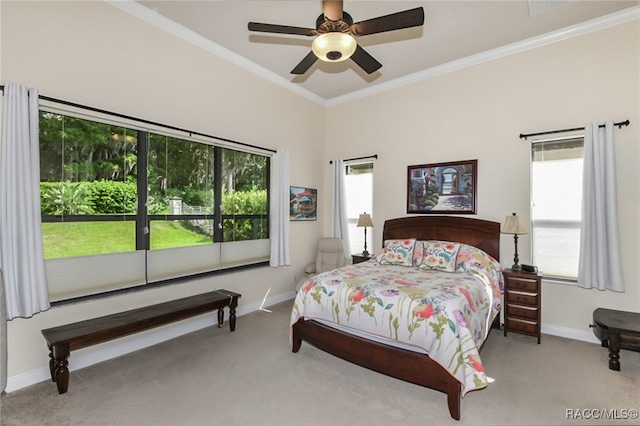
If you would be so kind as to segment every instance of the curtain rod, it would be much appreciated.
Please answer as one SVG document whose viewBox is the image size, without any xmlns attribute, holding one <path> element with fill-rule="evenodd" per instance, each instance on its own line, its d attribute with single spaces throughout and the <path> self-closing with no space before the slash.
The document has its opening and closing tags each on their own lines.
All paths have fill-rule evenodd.
<svg viewBox="0 0 640 426">
<path fill-rule="evenodd" d="M 39 99 L 87 110 L 129 120 L 134 120 L 141 123 L 160 127 L 171 130 L 187 133 L 190 135 L 195 135 L 215 139 L 234 144 L 275 153 L 277 150 L 262 147 L 229 139 L 189 130 L 148 120 L 110 111 L 71 102 L 42 95 L 39 95 Z M 4 93 L 4 85 L 0 85 L 0 89 Z"/>
<path fill-rule="evenodd" d="M 564 129 L 548 131 L 535 133 L 525 134 L 520 133 L 519 137 L 526 140 L 528 137 L 544 135 L 560 133 L 575 131 L 584 130 L 584 127 L 578 127 L 576 128 Z M 617 126 L 619 129 L 630 124 L 630 122 L 627 118 L 627 120 L 615 123 L 614 122 L 614 126 Z M 599 125 L 600 129 L 604 127 L 604 125 Z"/>
<path fill-rule="evenodd" d="M 378 155 L 376 153 L 375 155 L 360 157 L 348 159 L 342 160 L 345 161 L 354 161 L 363 159 L 367 159 L 371 158 L 376 159 L 378 158 Z M 333 160 L 330 160 L 329 164 L 333 164 Z"/>
</svg>

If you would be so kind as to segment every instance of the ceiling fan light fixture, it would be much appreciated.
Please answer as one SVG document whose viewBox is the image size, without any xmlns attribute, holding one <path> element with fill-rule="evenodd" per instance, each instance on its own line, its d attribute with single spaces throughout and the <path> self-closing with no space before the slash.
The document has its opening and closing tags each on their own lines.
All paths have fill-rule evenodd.
<svg viewBox="0 0 640 426">
<path fill-rule="evenodd" d="M 338 62 L 346 60 L 355 52 L 357 45 L 355 38 L 349 34 L 338 32 L 330 32 L 317 36 L 312 43 L 312 49 L 315 55 L 321 60 L 328 62 Z"/>
</svg>

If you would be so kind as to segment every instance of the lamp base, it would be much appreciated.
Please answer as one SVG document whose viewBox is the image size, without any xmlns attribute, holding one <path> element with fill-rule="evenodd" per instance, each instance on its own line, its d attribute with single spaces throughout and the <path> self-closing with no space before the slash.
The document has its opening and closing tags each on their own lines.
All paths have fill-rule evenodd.
<svg viewBox="0 0 640 426">
<path fill-rule="evenodd" d="M 521 270 L 521 266 L 518 264 L 513 264 L 511 268 L 511 270 L 515 271 L 519 271 Z"/>
<path fill-rule="evenodd" d="M 362 253 L 362 256 L 370 256 L 370 253 L 366 250 L 365 249 Z"/>
</svg>

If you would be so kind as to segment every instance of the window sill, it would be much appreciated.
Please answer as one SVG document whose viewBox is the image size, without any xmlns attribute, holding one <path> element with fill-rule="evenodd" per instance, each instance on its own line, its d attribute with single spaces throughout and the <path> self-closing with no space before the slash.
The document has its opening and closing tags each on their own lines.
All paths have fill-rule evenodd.
<svg viewBox="0 0 640 426">
<path fill-rule="evenodd" d="M 563 278 L 556 277 L 550 276 L 544 276 L 543 274 L 542 281 L 543 281 L 547 283 L 554 284 L 566 285 L 570 285 L 574 286 L 577 285 L 577 279 Z"/>
<path fill-rule="evenodd" d="M 202 273 L 194 274 L 166 280 L 149 282 L 150 283 L 130 287 L 122 288 L 115 290 L 76 297 L 57 300 L 50 302 L 51 307 L 56 307 L 75 304 L 81 302 L 101 299 L 109 297 L 153 289 L 173 284 L 178 284 L 213 275 L 226 274 L 243 270 L 269 266 L 269 260 L 249 264 L 245 264 L 238 266 L 214 270 Z"/>
</svg>

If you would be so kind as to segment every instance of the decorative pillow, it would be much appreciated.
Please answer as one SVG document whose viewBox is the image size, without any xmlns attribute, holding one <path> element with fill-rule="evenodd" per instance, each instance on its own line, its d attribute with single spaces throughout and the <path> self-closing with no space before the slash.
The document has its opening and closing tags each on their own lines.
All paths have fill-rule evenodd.
<svg viewBox="0 0 640 426">
<path fill-rule="evenodd" d="M 449 272 L 456 272 L 456 263 L 458 252 L 460 248 L 460 244 L 458 243 L 443 241 L 423 241 L 423 254 L 422 261 L 416 266 L 421 269 L 431 269 Z"/>
<path fill-rule="evenodd" d="M 406 239 L 402 240 L 389 240 L 385 241 L 385 249 L 379 254 L 377 259 L 378 263 L 383 264 L 406 266 L 412 266 L 414 249 L 416 243 L 416 239 Z"/>
</svg>

